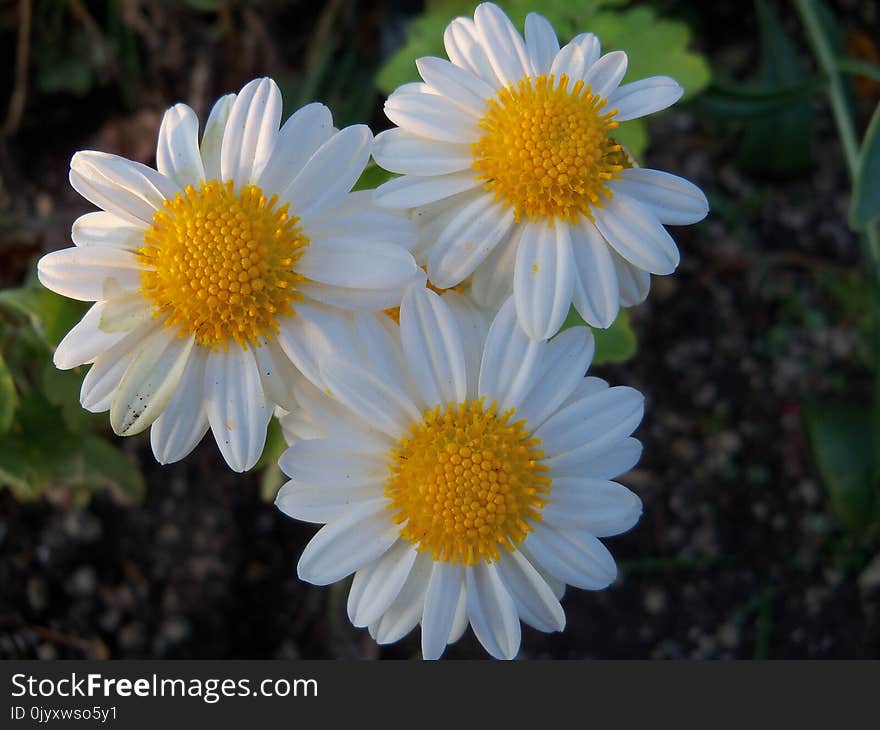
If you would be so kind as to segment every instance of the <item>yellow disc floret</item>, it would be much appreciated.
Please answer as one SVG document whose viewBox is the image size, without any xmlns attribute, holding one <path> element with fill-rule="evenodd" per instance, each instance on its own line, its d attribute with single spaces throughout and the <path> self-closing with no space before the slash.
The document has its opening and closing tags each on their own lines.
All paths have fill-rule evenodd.
<svg viewBox="0 0 880 730">
<path fill-rule="evenodd" d="M 593 220 L 592 208 L 611 195 L 608 184 L 623 168 L 624 151 L 609 134 L 619 125 L 613 118 L 617 110 L 604 111 L 607 100 L 595 94 L 580 79 L 569 87 L 569 78 L 563 74 L 556 81 L 554 76 L 527 77 L 501 90 L 488 103 L 488 110 L 480 121 L 481 137 L 472 147 L 473 165 L 486 189 L 494 193 L 497 199 L 512 207 L 517 221 L 524 217 L 532 221 L 562 219 L 576 222 L 581 215 Z"/>
<path fill-rule="evenodd" d="M 236 193 L 231 181 L 223 183 L 214 180 L 201 184 L 198 190 L 190 186 L 165 203 L 165 209 L 157 212 L 138 252 L 144 270 L 141 275 L 141 293 L 152 306 L 156 317 L 165 316 L 164 325 L 179 328 L 181 335 L 192 334 L 200 345 L 225 348 L 233 341 L 245 347 L 259 344 L 259 338 L 271 338 L 278 332 L 279 318 L 294 315 L 293 303 L 301 298 L 294 285 L 304 278 L 295 271 L 295 264 L 309 243 L 298 224 L 299 218 L 288 213 L 288 203 L 279 207 L 276 195 L 267 200 L 258 186 L 245 186 Z"/>
<path fill-rule="evenodd" d="M 513 550 L 531 530 L 531 523 L 540 519 L 551 481 L 545 474 L 550 470 L 542 461 L 541 441 L 525 431 L 525 420 L 514 421 L 514 409 L 499 415 L 494 404 L 486 409 L 482 398 L 427 410 L 390 452 L 390 475 L 384 487 L 395 522 L 401 525 L 401 535 L 422 551 L 428 551 L 434 560 L 470 565 L 480 561 L 491 562 L 499 558 L 501 549 Z"/>
</svg>

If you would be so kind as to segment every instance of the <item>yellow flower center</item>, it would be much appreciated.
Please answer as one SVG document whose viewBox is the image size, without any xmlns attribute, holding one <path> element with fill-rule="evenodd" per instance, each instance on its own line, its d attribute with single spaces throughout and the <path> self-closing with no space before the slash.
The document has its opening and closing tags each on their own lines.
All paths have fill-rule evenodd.
<svg viewBox="0 0 880 730">
<path fill-rule="evenodd" d="M 494 193 L 496 199 L 512 207 L 517 221 L 524 217 L 532 221 L 562 219 L 574 222 L 582 215 L 593 220 L 593 206 L 601 207 L 603 198 L 612 196 L 607 183 L 624 168 L 624 151 L 609 134 L 619 124 L 612 120 L 617 111 L 602 112 L 608 100 L 594 94 L 579 79 L 569 91 L 569 77 L 563 73 L 555 84 L 554 75 L 522 78 L 517 84 L 502 89 L 488 103 L 488 110 L 479 123 L 483 136 L 472 146 L 473 166 L 486 189 Z"/>
<path fill-rule="evenodd" d="M 198 190 L 190 186 L 165 203 L 165 209 L 157 212 L 138 252 L 143 267 L 140 291 L 153 308 L 155 317 L 166 315 L 165 327 L 179 327 L 181 335 L 192 334 L 200 345 L 225 348 L 232 340 L 245 347 L 259 344 L 259 338 L 271 338 L 278 332 L 279 318 L 294 315 L 293 302 L 301 298 L 294 285 L 304 279 L 293 268 L 309 243 L 298 224 L 299 218 L 288 214 L 288 203 L 278 207 L 277 195 L 267 200 L 258 186 L 245 186 L 236 195 L 231 181 L 223 183 L 213 180 L 201 184 Z"/>
<path fill-rule="evenodd" d="M 481 561 L 491 562 L 500 558 L 500 548 L 513 550 L 532 529 L 530 523 L 540 519 L 551 481 L 545 474 L 550 470 L 542 461 L 541 441 L 525 431 L 525 420 L 513 421 L 514 409 L 499 415 L 494 404 L 486 409 L 480 399 L 427 410 L 420 422 L 415 422 L 390 452 L 391 473 L 385 485 L 385 495 L 389 498 L 394 521 L 401 525 L 401 535 L 422 551 L 429 551 L 433 559 L 468 565 Z"/>
</svg>

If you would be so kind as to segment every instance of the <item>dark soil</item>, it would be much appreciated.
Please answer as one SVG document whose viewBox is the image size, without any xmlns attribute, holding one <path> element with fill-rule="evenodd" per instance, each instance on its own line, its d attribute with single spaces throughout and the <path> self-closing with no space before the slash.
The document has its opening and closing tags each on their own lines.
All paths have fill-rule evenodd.
<svg viewBox="0 0 880 730">
<path fill-rule="evenodd" d="M 880 558 L 846 534 L 834 516 L 806 448 L 800 417 L 803 402 L 829 396 L 860 397 L 870 391 L 858 323 L 847 319 L 821 277 L 847 273 L 859 265 L 858 243 L 847 228 L 848 182 L 829 118 L 820 113 L 814 167 L 794 180 L 764 181 L 747 178 L 736 166 L 735 139 L 683 108 L 656 120 L 646 164 L 687 176 L 709 193 L 714 213 L 703 224 L 674 231 L 683 255 L 678 273 L 655 281 L 650 299 L 632 312 L 639 339 L 639 356 L 625 364 L 596 368 L 596 374 L 647 393 L 646 419 L 637 434 L 646 445 L 642 463 L 622 480 L 644 499 L 644 517 L 629 534 L 607 541 L 621 565 L 621 577 L 608 591 L 592 593 L 570 589 L 563 602 L 569 622 L 565 633 L 547 636 L 525 628 L 521 658 L 854 658 L 880 655 Z M 208 439 L 182 465 L 156 466 L 145 439 L 124 442 L 147 476 L 145 503 L 128 507 L 101 493 L 85 508 L 75 508 L 60 498 L 22 505 L 0 490 L 0 657 L 79 658 L 411 658 L 418 654 L 418 630 L 393 647 L 379 648 L 345 617 L 346 583 L 319 589 L 296 580 L 296 561 L 315 528 L 290 520 L 260 498 L 259 476 L 229 473 Z M 36 98 L 19 135 L 3 145 L 2 169 L 8 210 L 19 220 L 38 220 L 3 238 L 1 285 L 15 284 L 33 253 L 66 245 L 71 219 L 86 208 L 66 184 L 66 161 L 76 148 L 96 146 L 150 161 L 161 107 L 179 95 L 204 109 L 206 99 L 258 72 L 298 68 L 292 59 L 308 39 L 294 37 L 235 66 L 236 50 L 210 43 L 195 29 L 191 46 L 177 47 L 179 68 L 147 69 L 143 86 L 167 91 L 135 113 L 126 113 L 113 92 L 98 90 L 85 102 L 67 99 L 42 128 L 33 119 L 59 100 Z M 751 20 L 732 21 L 722 11 L 704 20 L 709 38 L 699 44 L 714 63 L 749 58 L 755 30 Z M 364 3 L 363 17 L 342 14 L 342 24 L 363 22 L 373 35 L 364 52 L 377 52 L 386 3 Z M 215 75 L 198 87 L 182 68 L 201 52 Z M 854 25 L 877 17 L 875 3 L 836 5 Z M 470 632 L 446 653 L 454 659 L 485 656 Z M 316 17 L 298 21 L 313 28 Z"/>
</svg>

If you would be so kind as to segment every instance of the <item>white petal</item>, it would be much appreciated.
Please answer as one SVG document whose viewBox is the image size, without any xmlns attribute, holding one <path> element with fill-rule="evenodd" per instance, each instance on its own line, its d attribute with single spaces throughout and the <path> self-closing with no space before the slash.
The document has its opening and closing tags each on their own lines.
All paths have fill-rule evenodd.
<svg viewBox="0 0 880 730">
<path fill-rule="evenodd" d="M 363 627 L 378 621 L 396 599 L 409 576 L 418 554 L 408 540 L 399 539 L 393 546 L 371 565 L 361 569 L 355 575 L 349 595 L 347 606 L 349 618 L 354 626 Z"/>
<path fill-rule="evenodd" d="M 393 438 L 399 438 L 407 429 L 410 423 L 421 419 L 421 414 L 416 406 L 398 384 L 384 381 L 382 376 L 364 368 L 355 363 L 335 357 L 321 363 L 320 373 L 335 398 L 346 405 L 362 418 Z"/>
<path fill-rule="evenodd" d="M 167 464 L 181 460 L 191 452 L 204 436 L 208 428 L 208 421 L 203 402 L 202 389 L 206 356 L 202 348 L 196 347 L 190 356 L 178 385 L 163 412 L 153 424 L 150 433 L 150 440 L 153 453 L 160 464 Z"/>
<path fill-rule="evenodd" d="M 289 185 L 281 193 L 282 198 L 291 201 L 293 211 L 301 217 L 314 216 L 343 200 L 362 173 L 369 159 L 373 137 L 368 127 L 359 124 L 348 127 L 335 134 L 312 155 Z"/>
<path fill-rule="evenodd" d="M 533 526 L 533 530 L 523 544 L 529 553 L 546 571 L 567 584 L 587 590 L 600 590 L 611 584 L 617 576 L 617 569 L 613 558 L 605 546 L 596 538 L 580 530 L 576 536 L 568 531 L 554 529 L 538 521 Z"/>
<path fill-rule="evenodd" d="M 487 102 L 495 93 L 494 89 L 476 75 L 451 63 L 447 60 L 434 57 L 423 57 L 416 60 L 416 64 L 420 74 L 428 85 L 462 109 L 480 119 L 487 111 Z"/>
<path fill-rule="evenodd" d="M 463 635 L 469 624 L 467 612 L 467 593 L 466 586 L 463 586 L 455 612 L 449 638 L 446 645 L 450 645 L 458 641 Z"/>
<path fill-rule="evenodd" d="M 581 49 L 585 56 L 588 68 L 594 64 L 599 59 L 601 52 L 601 46 L 597 37 L 592 33 L 582 33 L 572 38 L 571 43 L 578 45 Z"/>
<path fill-rule="evenodd" d="M 275 504 L 284 514 L 302 521 L 321 524 L 329 523 L 341 519 L 351 510 L 367 502 L 371 502 L 381 495 L 381 490 L 372 485 L 347 485 L 317 486 L 289 481 L 281 488 L 276 496 Z"/>
<path fill-rule="evenodd" d="M 220 165 L 222 142 L 229 116 L 236 98 L 236 94 L 227 94 L 219 99 L 211 109 L 204 130 L 200 146 L 200 152 L 203 162 L 206 180 L 219 180 L 221 175 Z"/>
<path fill-rule="evenodd" d="M 645 116 L 669 107 L 680 99 L 684 92 L 683 87 L 673 78 L 666 76 L 653 76 L 623 85 L 616 89 L 609 99 L 608 108 L 618 110 L 613 120 L 621 122 Z"/>
<path fill-rule="evenodd" d="M 378 289 L 400 287 L 414 278 L 419 268 L 408 250 L 394 244 L 359 239 L 354 231 L 349 238 L 315 240 L 305 251 L 297 263 L 297 272 L 309 279 L 334 286 L 368 289 Z"/>
<path fill-rule="evenodd" d="M 636 200 L 649 209 L 661 223 L 668 225 L 683 225 L 695 223 L 705 218 L 709 210 L 708 202 L 705 195 L 697 186 L 682 178 L 672 174 L 647 168 L 630 168 L 621 172 L 621 179 L 611 182 L 611 189 L 615 192 L 621 192 Z"/>
<path fill-rule="evenodd" d="M 475 9 L 474 22 L 491 65 L 499 79 L 506 84 L 514 84 L 525 77 L 534 75 L 534 71 L 523 39 L 510 20 L 498 6 L 491 3 L 482 3 Z"/>
<path fill-rule="evenodd" d="M 233 180 L 236 189 L 252 184 L 256 184 L 261 173 L 268 163 L 275 147 L 281 116 L 281 93 L 274 81 L 268 78 L 251 80 L 239 93 L 232 106 L 224 131 L 221 149 L 220 170 L 222 181 Z"/>
<path fill-rule="evenodd" d="M 467 374 L 460 332 L 456 321 L 449 309 L 437 294 L 425 288 L 410 288 L 405 295 L 400 310 L 400 329 L 403 347 L 409 367 L 422 400 L 428 408 L 465 401 L 467 393 Z"/>
<path fill-rule="evenodd" d="M 286 409 L 292 409 L 295 405 L 295 400 L 293 394 L 293 387 L 300 374 L 293 364 L 280 347 L 275 341 L 264 341 L 261 346 L 253 350 L 265 394 L 269 401 Z"/>
<path fill-rule="evenodd" d="M 527 15 L 525 22 L 525 40 L 535 74 L 540 75 L 548 74 L 554 58 L 559 49 L 559 43 L 553 27 L 545 17 L 537 13 L 532 12 Z"/>
<path fill-rule="evenodd" d="M 107 302 L 97 302 L 88 311 L 79 322 L 65 336 L 55 350 L 53 361 L 56 367 L 63 370 L 71 369 L 93 361 L 100 355 L 111 348 L 123 339 L 129 331 L 123 330 L 104 331 L 100 326 Z"/>
<path fill-rule="evenodd" d="M 321 146 L 330 139 L 334 131 L 331 112 L 325 105 L 318 103 L 309 103 L 291 115 L 280 129 L 272 157 L 260 176 L 259 185 L 264 192 L 280 194 L 291 184 L 304 165 Z"/>
<path fill-rule="evenodd" d="M 209 354 L 205 370 L 204 390 L 209 423 L 218 447 L 226 462 L 234 471 L 243 472 L 253 467 L 261 455 L 265 442 L 267 426 L 271 416 L 264 394 L 255 357 L 250 349 L 243 349 L 236 343 L 230 343 L 226 351 L 213 352 Z"/>
<path fill-rule="evenodd" d="M 199 182 L 205 179 L 205 172 L 199 148 L 198 131 L 199 123 L 195 113 L 187 104 L 178 103 L 166 111 L 163 117 L 159 132 L 156 158 L 158 171 L 176 181 L 180 187 L 184 188 L 188 185 L 198 186 Z"/>
<path fill-rule="evenodd" d="M 544 343 L 530 339 L 518 325 L 512 297 L 502 307 L 489 329 L 480 370 L 478 390 L 480 396 L 485 396 L 488 405 L 497 399 L 500 413 L 512 408 L 518 408 L 534 386 L 541 371 Z"/>
<path fill-rule="evenodd" d="M 129 251 L 110 247 L 72 247 L 45 254 L 38 263 L 38 277 L 41 284 L 47 288 L 66 297 L 83 301 L 95 301 L 108 298 L 125 290 L 134 291 L 140 286 L 141 265 L 136 255 Z"/>
<path fill-rule="evenodd" d="M 476 142 L 480 135 L 477 118 L 454 104 L 447 98 L 438 94 L 415 94 L 396 91 L 386 101 L 384 107 L 386 116 L 396 125 L 415 135 L 433 140 L 464 144 Z"/>
<path fill-rule="evenodd" d="M 542 511 L 542 518 L 547 525 L 564 529 L 577 529 L 584 530 L 597 537 L 608 537 L 623 533 L 636 524 L 642 511 L 642 503 L 638 496 L 625 487 L 613 481 L 580 477 L 554 477 L 549 499 Z"/>
<path fill-rule="evenodd" d="M 353 506 L 342 518 L 326 525 L 313 537 L 302 553 L 297 568 L 299 579 L 316 585 L 327 585 L 338 581 L 379 557 L 399 538 L 399 527 L 388 518 L 387 499 L 383 497 Z"/>
<path fill-rule="evenodd" d="M 110 213 L 102 211 L 83 214 L 73 222 L 71 237 L 75 245 L 84 247 L 95 246 L 105 246 L 119 248 L 135 252 L 144 244 L 144 232 L 143 224 L 134 225 Z"/>
<path fill-rule="evenodd" d="M 565 320 L 571 305 L 575 274 L 569 226 L 567 222 L 558 222 L 551 228 L 543 224 L 529 224 L 518 249 L 515 263 L 513 289 L 519 323 L 532 339 L 545 340 L 557 333 Z"/>
<path fill-rule="evenodd" d="M 516 255 L 525 227 L 517 225 L 512 228 L 481 265 L 477 267 L 471 280 L 471 290 L 474 300 L 481 308 L 496 312 L 512 293 L 513 281 L 513 274 L 515 266 Z"/>
<path fill-rule="evenodd" d="M 296 483 L 318 487 L 353 486 L 371 484 L 380 484 L 388 478 L 387 450 L 383 442 L 362 432 L 353 430 L 321 439 L 301 440 L 294 443 L 283 453 L 279 460 L 281 470 Z"/>
<path fill-rule="evenodd" d="M 550 73 L 558 79 L 564 74 L 568 76 L 568 90 L 572 89 L 577 80 L 583 79 L 590 65 L 580 45 L 571 41 L 558 52 L 552 62 Z"/>
<path fill-rule="evenodd" d="M 331 434 L 354 430 L 360 422 L 352 424 L 353 418 L 351 412 L 341 404 L 331 398 L 305 378 L 298 378 L 295 384 L 295 395 L 301 411 L 306 414 L 309 421 L 313 424 L 312 428 L 320 432 L 319 437 L 324 438 Z"/>
<path fill-rule="evenodd" d="M 179 189 L 175 182 L 145 165 L 128 160 L 118 156 L 96 151 L 82 151 L 75 153 L 71 161 L 70 181 L 75 190 L 95 205 L 135 225 L 151 224 L 155 212 L 163 208 L 164 200 L 174 197 Z"/>
<path fill-rule="evenodd" d="M 680 254 L 674 241 L 654 215 L 645 206 L 626 195 L 618 193 L 604 202 L 603 207 L 593 209 L 596 219 L 595 225 L 605 238 L 620 255 L 634 265 L 651 273 L 660 275 L 673 273 L 679 262 Z"/>
<path fill-rule="evenodd" d="M 110 424 L 117 435 L 134 435 L 146 429 L 162 413 L 178 385 L 192 351 L 195 339 L 191 336 L 181 340 L 174 329 L 161 328 L 145 341 L 141 349 L 126 370 L 114 395 L 110 410 Z"/>
<path fill-rule="evenodd" d="M 482 184 L 470 170 L 444 175 L 424 177 L 412 175 L 405 175 L 382 184 L 375 190 L 374 201 L 379 206 L 398 209 L 420 206 L 447 198 L 459 193 L 478 187 Z"/>
<path fill-rule="evenodd" d="M 502 85 L 493 69 L 486 53 L 481 43 L 478 32 L 472 19 L 460 17 L 453 20 L 447 27 L 444 33 L 444 45 L 449 59 L 458 66 L 471 71 L 492 87 L 496 88 Z"/>
<path fill-rule="evenodd" d="M 642 445 L 636 438 L 627 437 L 612 444 L 600 451 L 584 458 L 579 458 L 577 452 L 570 452 L 549 462 L 553 471 L 554 478 L 572 476 L 578 477 L 585 476 L 598 479 L 613 479 L 630 470 L 638 463 L 642 453 Z"/>
<path fill-rule="evenodd" d="M 399 306 L 404 292 L 410 285 L 424 285 L 425 275 L 420 268 L 414 275 L 413 279 L 393 288 L 367 289 L 334 286 L 322 283 L 310 282 L 302 282 L 297 285 L 297 289 L 308 298 L 340 309 L 361 312 L 376 312 Z"/>
<path fill-rule="evenodd" d="M 305 233 L 313 242 L 322 238 L 337 238 L 350 236 L 352 231 L 357 231 L 358 238 L 398 244 L 410 251 L 414 248 L 417 238 L 416 226 L 405 215 L 377 207 L 373 202 L 373 190 L 364 190 L 349 193 L 330 209 L 325 210 L 318 216 L 310 217 L 304 228 Z"/>
<path fill-rule="evenodd" d="M 379 620 L 370 626 L 370 633 L 380 645 L 396 642 L 408 633 L 419 623 L 424 608 L 426 588 L 434 565 L 429 555 L 419 554 L 403 587 L 394 602 Z"/>
<path fill-rule="evenodd" d="M 647 297 L 650 290 L 651 280 L 651 274 L 635 266 L 612 250 L 612 254 L 617 275 L 620 305 L 625 307 L 634 306 L 644 301 Z"/>
<path fill-rule="evenodd" d="M 502 581 L 494 564 L 479 563 L 466 570 L 467 609 L 469 621 L 476 636 L 485 649 L 495 658 L 509 660 L 515 658 L 520 646 L 521 630 L 518 613 L 513 599 Z"/>
<path fill-rule="evenodd" d="M 533 430 L 539 426 L 558 409 L 583 378 L 593 356 L 595 347 L 592 333 L 585 327 L 573 327 L 561 333 L 547 344 L 540 373 L 537 377 L 534 386 L 522 403 L 516 417 L 525 417 Z"/>
<path fill-rule="evenodd" d="M 548 457 L 556 456 L 583 446 L 609 442 L 627 437 L 640 422 L 644 412 L 644 397 L 635 389 L 625 386 L 615 386 L 590 395 L 567 406 L 553 415 L 535 432 L 535 436 L 542 439 L 542 448 Z"/>
<path fill-rule="evenodd" d="M 600 328 L 608 328 L 614 321 L 620 308 L 620 296 L 618 288 L 618 275 L 613 252 L 604 238 L 590 221 L 585 221 L 571 229 L 572 245 L 576 275 L 573 290 L 572 300 L 575 307 L 585 321 L 592 326 Z"/>
<path fill-rule="evenodd" d="M 374 141 L 373 155 L 377 163 L 385 169 L 398 173 L 425 176 L 441 175 L 468 169 L 473 161 L 473 157 L 467 145 L 456 143 L 436 141 L 417 136 L 400 128 L 394 128 L 378 134 Z"/>
<path fill-rule="evenodd" d="M 615 91 L 626 72 L 628 63 L 627 54 L 622 51 L 613 51 L 602 56 L 588 69 L 583 78 L 585 85 L 590 87 L 591 93 L 600 97 L 607 98 Z"/>
<path fill-rule="evenodd" d="M 357 344 L 358 360 L 368 364 L 374 372 L 382 374 L 388 380 L 402 384 L 409 383 L 408 367 L 405 361 L 399 327 L 384 313 L 370 314 L 358 313 L 353 316 Z M 421 283 L 416 289 L 422 289 L 425 285 Z M 413 391 L 407 386 L 407 392 Z"/>
<path fill-rule="evenodd" d="M 145 342 L 157 327 L 153 322 L 148 322 L 134 330 L 108 350 L 96 357 L 82 384 L 80 394 L 80 402 L 86 410 L 97 413 L 109 410 L 113 396 L 126 369 Z"/>
<path fill-rule="evenodd" d="M 463 568 L 450 562 L 436 561 L 428 583 L 421 622 L 422 626 L 422 655 L 425 660 L 437 659 L 442 655 L 450 635 L 460 594 L 464 586 Z"/>
<path fill-rule="evenodd" d="M 302 374 L 322 390 L 326 387 L 319 372 L 319 364 L 334 354 L 352 358 L 357 355 L 351 346 L 353 341 L 352 322 L 338 310 L 318 305 L 299 302 L 296 306 L 296 313 L 293 317 L 282 321 L 277 338 L 278 344 Z"/>
<path fill-rule="evenodd" d="M 546 632 L 562 631 L 565 626 L 565 613 L 553 591 L 546 581 L 519 550 L 511 552 L 503 552 L 498 564 L 498 571 L 515 603 L 521 619 L 538 630 Z"/>
<path fill-rule="evenodd" d="M 445 227 L 436 242 L 428 263 L 428 274 L 431 281 L 440 288 L 449 288 L 458 284 L 468 276 L 484 261 L 513 225 L 514 217 L 512 210 L 494 201 L 491 194 L 485 193 L 461 208 Z"/>
<path fill-rule="evenodd" d="M 471 302 L 467 296 L 454 291 L 448 291 L 443 294 L 443 300 L 456 320 L 461 337 L 461 346 L 463 351 L 466 371 L 466 380 L 467 386 L 466 395 L 468 399 L 476 398 L 479 379 L 479 372 L 489 325 L 483 312 Z"/>
</svg>

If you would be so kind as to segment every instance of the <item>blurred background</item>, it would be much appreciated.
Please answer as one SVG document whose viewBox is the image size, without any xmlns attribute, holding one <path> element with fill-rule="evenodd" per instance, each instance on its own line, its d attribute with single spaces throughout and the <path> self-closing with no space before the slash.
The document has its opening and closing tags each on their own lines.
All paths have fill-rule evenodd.
<svg viewBox="0 0 880 730">
<path fill-rule="evenodd" d="M 600 337 L 595 374 L 647 393 L 643 459 L 622 481 L 643 497 L 644 518 L 629 534 L 607 541 L 622 567 L 619 581 L 601 594 L 570 590 L 564 600 L 568 629 L 550 637 L 524 628 L 522 658 L 851 658 L 880 656 L 880 508 L 877 388 L 880 171 L 880 116 L 869 124 L 880 99 L 880 3 L 874 0 L 717 2 L 598 0 L 511 0 L 501 3 L 519 25 L 530 9 L 547 14 L 564 42 L 579 31 L 594 30 L 606 48 L 630 53 L 630 78 L 670 73 L 686 87 L 685 101 L 666 113 L 621 127 L 621 138 L 640 163 L 688 177 L 706 190 L 713 211 L 704 223 L 673 231 L 683 255 L 676 275 L 654 279 L 652 295 Z M 151 164 L 163 109 L 182 99 L 204 118 L 215 98 L 262 74 L 276 78 L 284 93 L 285 115 L 312 99 L 328 103 L 338 126 L 367 121 L 377 132 L 389 125 L 381 110 L 385 93 L 415 76 L 414 58 L 442 54 L 442 30 L 453 16 L 472 13 L 474 3 L 459 0 L 237 1 L 231 0 L 0 0 L 0 658 L 417 658 L 418 630 L 394 647 L 378 647 L 346 618 L 347 584 L 315 589 L 296 580 L 295 562 L 316 527 L 288 520 L 271 503 L 282 477 L 273 463 L 282 443 L 274 428 L 261 467 L 244 477 L 229 472 L 209 437 L 183 464 L 157 466 L 145 435 L 122 440 L 111 435 L 106 414 L 91 416 L 77 405 L 84 368 L 62 374 L 51 365 L 52 349 L 85 309 L 34 284 L 34 262 L 41 253 L 70 245 L 70 223 L 90 208 L 67 184 L 68 160 L 77 149 L 100 149 Z M 469 632 L 445 656 L 465 658 L 485 656 Z M 381 178 L 368 169 L 367 187 Z"/>
</svg>

